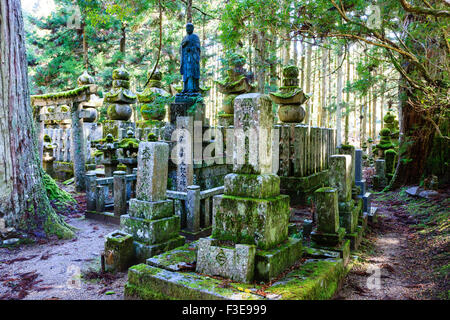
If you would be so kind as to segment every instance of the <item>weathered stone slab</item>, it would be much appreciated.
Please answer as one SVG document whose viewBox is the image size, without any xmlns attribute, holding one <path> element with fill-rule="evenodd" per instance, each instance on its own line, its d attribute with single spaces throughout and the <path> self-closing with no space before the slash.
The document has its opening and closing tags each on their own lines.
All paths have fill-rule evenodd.
<svg viewBox="0 0 450 320">
<path fill-rule="evenodd" d="M 267 199 L 260 199 L 246 198 L 223 195 L 213 197 L 213 224 L 212 237 L 221 240 L 230 240 L 236 243 L 255 244 L 261 249 L 269 249 L 286 240 L 288 235 L 288 228 L 290 211 L 289 208 L 289 197 L 285 195 L 280 195 L 276 197 Z"/>
<path fill-rule="evenodd" d="M 272 148 L 271 143 L 273 120 L 272 103 L 268 96 L 258 93 L 250 93 L 237 96 L 234 103 L 235 108 L 234 115 L 234 136 L 233 159 L 233 170 L 236 173 L 253 174 L 268 174 L 272 173 Z"/>
<path fill-rule="evenodd" d="M 130 217 L 129 215 L 121 215 L 121 226 L 124 231 L 132 235 L 135 240 L 147 244 L 155 244 L 163 242 L 173 238 L 177 237 L 180 229 L 180 217 L 175 215 L 170 217 L 156 220 L 143 219 Z"/>
<path fill-rule="evenodd" d="M 317 231 L 325 233 L 336 233 L 339 228 L 339 220 L 338 201 L 337 190 L 333 188 L 325 187 L 319 189 L 314 192 L 315 202 L 317 218 Z"/>
<path fill-rule="evenodd" d="M 288 238 L 285 242 L 273 249 L 267 250 L 256 250 L 255 267 L 255 280 L 269 281 L 277 277 L 281 273 L 296 263 L 302 257 L 303 249 L 301 239 Z"/>
<path fill-rule="evenodd" d="M 194 273 L 178 272 L 173 272 L 151 266 L 140 264 L 129 269 L 128 276 L 128 281 L 125 287 L 124 293 L 125 299 L 134 299 L 153 300 L 157 299 L 164 300 L 170 299 L 189 300 L 223 300 L 227 299 L 238 300 L 259 300 L 264 298 L 255 294 L 241 291 L 234 287 L 226 288 L 222 288 L 220 285 L 223 281 Z"/>
<path fill-rule="evenodd" d="M 272 286 L 265 290 L 265 292 L 281 296 L 280 299 L 287 300 L 327 300 L 332 299 L 335 293 L 339 288 L 339 284 L 346 274 L 345 266 L 342 259 L 330 259 L 309 259 L 299 268 L 289 273 L 283 278 L 273 284 Z"/>
<path fill-rule="evenodd" d="M 352 177 L 351 172 L 352 168 L 351 163 L 351 156 L 347 155 L 332 155 L 330 159 L 329 182 L 331 187 L 335 187 L 337 189 L 338 193 L 339 202 L 347 202 L 351 200 L 352 192 Z"/>
<path fill-rule="evenodd" d="M 320 246 L 335 246 L 341 243 L 345 235 L 345 228 L 339 228 L 337 232 L 335 233 L 327 233 L 319 232 L 316 230 L 312 232 L 311 233 L 311 238 L 314 243 Z"/>
<path fill-rule="evenodd" d="M 158 255 L 181 246 L 185 243 L 185 236 L 177 236 L 164 242 L 150 245 L 143 243 L 135 241 L 133 242 L 135 253 L 136 261 L 139 263 L 143 263 L 149 258 L 153 256 Z"/>
<path fill-rule="evenodd" d="M 153 202 L 140 200 L 132 198 L 134 199 L 130 199 L 128 213 L 130 217 L 132 217 L 151 220 L 164 218 L 173 215 L 174 210 L 173 209 L 173 200 L 162 200 Z"/>
<path fill-rule="evenodd" d="M 240 174 L 231 173 L 225 176 L 224 181 L 224 194 L 235 196 L 255 198 L 268 198 L 280 195 L 280 179 L 277 175 L 269 174 L 260 175 Z"/>
<path fill-rule="evenodd" d="M 136 189 L 136 197 L 139 200 L 154 201 L 166 200 L 166 196 L 168 172 L 169 145 L 163 142 L 140 142 L 138 156 L 138 165 Z"/>
<path fill-rule="evenodd" d="M 115 230 L 107 235 L 106 236 L 104 251 L 105 255 L 105 266 L 107 271 L 125 271 L 132 265 L 134 258 L 133 240 L 132 236 L 123 232 L 119 230 Z"/>
<path fill-rule="evenodd" d="M 156 267 L 164 269 L 171 271 L 182 271 L 183 268 L 189 264 L 192 265 L 197 261 L 197 249 L 198 241 L 193 241 L 195 242 L 187 243 L 180 247 L 150 258 L 146 260 L 146 264 Z"/>
<path fill-rule="evenodd" d="M 351 169 L 350 167 L 351 179 L 351 183 L 353 184 L 355 180 L 356 175 L 355 174 L 355 147 L 350 145 L 342 145 L 342 146 L 338 148 L 339 154 L 348 155 L 352 156 L 351 157 L 350 163 Z"/>
<path fill-rule="evenodd" d="M 222 276 L 237 281 L 247 283 L 251 282 L 254 278 L 255 260 L 256 247 L 254 245 L 236 244 L 234 248 L 220 246 L 217 240 L 209 238 L 203 238 L 198 241 L 197 262 L 196 272 L 211 275 Z"/>
</svg>

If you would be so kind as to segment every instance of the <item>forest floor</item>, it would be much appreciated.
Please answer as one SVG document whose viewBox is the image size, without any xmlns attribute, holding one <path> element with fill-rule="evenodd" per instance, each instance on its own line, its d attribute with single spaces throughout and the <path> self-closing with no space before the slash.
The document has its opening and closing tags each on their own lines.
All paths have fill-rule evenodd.
<svg viewBox="0 0 450 320">
<path fill-rule="evenodd" d="M 450 189 L 440 191 L 439 196 L 430 200 L 408 196 L 403 189 L 399 191 L 376 194 L 373 204 L 378 207 L 379 222 L 372 225 L 366 233 L 363 242 L 358 251 L 353 253 L 359 257 L 334 299 L 382 299 L 449 299 L 450 285 L 448 280 L 449 268 Z M 100 255 L 104 245 L 104 236 L 119 227 L 115 225 L 85 219 L 83 214 L 85 209 L 85 195 L 76 195 L 78 205 L 63 213 L 66 221 L 78 229 L 74 240 L 37 239 L 31 244 L 21 244 L 14 247 L 0 247 L 0 299 L 34 299 L 38 300 L 81 299 L 85 300 L 116 299 L 123 299 L 123 290 L 127 277 L 127 273 L 100 273 Z"/>
<path fill-rule="evenodd" d="M 401 191 L 381 193 L 375 195 L 372 205 L 378 207 L 378 223 L 372 225 L 366 233 L 359 251 L 355 253 L 359 258 L 346 278 L 341 289 L 334 299 L 357 300 L 385 300 L 450 299 L 450 284 L 449 280 L 450 264 L 450 189 L 440 190 L 438 196 L 428 199 L 407 195 L 404 187 Z"/>
<path fill-rule="evenodd" d="M 76 238 L 71 240 L 45 239 L 34 239 L 34 244 L 23 244 L 10 248 L 0 248 L 0 299 L 49 300 L 110 300 L 123 299 L 123 291 L 127 276 L 126 272 L 113 274 L 100 272 L 100 253 L 104 248 L 104 236 L 117 229 L 116 225 L 84 219 L 85 201 L 85 194 L 75 197 L 79 205 L 60 213 L 64 215 L 65 221 L 76 228 Z"/>
</svg>

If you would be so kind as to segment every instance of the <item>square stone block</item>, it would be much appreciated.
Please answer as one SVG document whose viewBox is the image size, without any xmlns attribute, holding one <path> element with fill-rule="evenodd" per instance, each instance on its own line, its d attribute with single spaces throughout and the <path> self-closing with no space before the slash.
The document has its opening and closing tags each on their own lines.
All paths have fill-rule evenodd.
<svg viewBox="0 0 450 320">
<path fill-rule="evenodd" d="M 105 254 L 105 266 L 107 271 L 126 271 L 132 264 L 134 259 L 133 238 L 132 236 L 126 233 L 119 230 L 116 230 L 106 235 L 106 237 L 104 250 Z"/>
<path fill-rule="evenodd" d="M 281 273 L 296 263 L 302 257 L 303 249 L 301 239 L 288 238 L 285 242 L 273 249 L 267 250 L 256 250 L 255 267 L 255 280 L 269 281 L 277 277 Z"/>
<path fill-rule="evenodd" d="M 366 191 L 366 180 L 364 179 L 360 181 L 357 181 L 355 182 L 356 186 L 360 187 L 361 193 L 360 191 L 360 195 L 364 195 Z"/>
<path fill-rule="evenodd" d="M 331 187 L 335 187 L 338 191 L 339 201 L 342 202 L 346 202 L 350 200 L 352 196 L 352 159 L 350 155 L 333 155 L 329 157 L 330 161 L 330 171 L 329 182 Z"/>
<path fill-rule="evenodd" d="M 236 244 L 234 248 L 220 246 L 219 241 L 211 238 L 201 238 L 198 243 L 197 259 L 196 272 L 214 276 L 222 276 L 237 281 L 247 283 L 252 281 L 254 277 L 256 248 L 254 245 Z"/>
<path fill-rule="evenodd" d="M 271 142 L 273 122 L 272 102 L 268 96 L 260 93 L 249 93 L 236 96 L 234 103 L 234 134 L 233 157 L 233 171 L 237 173 L 252 174 L 268 174 L 272 173 L 272 144 Z"/>
<path fill-rule="evenodd" d="M 363 197 L 363 212 L 365 212 L 370 213 L 371 209 L 371 204 L 372 194 L 370 192 L 366 192 Z"/>
<path fill-rule="evenodd" d="M 271 174 L 261 175 L 238 174 L 232 173 L 225 176 L 224 181 L 224 194 L 235 196 L 255 198 L 268 198 L 278 196 L 280 193 L 280 178 L 276 175 Z"/>
<path fill-rule="evenodd" d="M 311 233 L 311 237 L 312 241 L 318 245 L 323 246 L 335 246 L 341 243 L 345 235 L 345 228 L 339 228 L 338 232 L 336 233 L 325 233 L 319 232 L 315 230 Z"/>
<path fill-rule="evenodd" d="M 156 220 L 143 219 L 131 217 L 128 215 L 121 215 L 121 228 L 128 233 L 132 235 L 135 240 L 147 244 L 155 244 L 167 241 L 172 238 L 177 237 L 180 230 L 180 217 L 175 215 L 170 217 Z"/>
<path fill-rule="evenodd" d="M 247 198 L 224 195 L 220 195 L 213 198 L 213 224 L 212 237 L 221 240 L 229 240 L 235 243 L 254 244 L 260 249 L 269 249 L 286 240 L 288 235 L 288 228 L 290 212 L 289 205 L 289 197 L 285 195 L 280 195 L 274 198 L 260 199 Z"/>
<path fill-rule="evenodd" d="M 173 215 L 174 209 L 172 200 L 165 200 L 157 201 L 153 202 L 140 200 L 134 198 L 129 200 L 129 208 L 128 213 L 130 217 L 153 220 L 158 219 L 164 218 Z"/>
<path fill-rule="evenodd" d="M 168 174 L 169 144 L 162 142 L 149 142 L 141 141 L 139 144 L 137 176 L 136 185 L 136 198 L 140 200 L 153 201 L 166 200 L 166 194 Z"/>
<path fill-rule="evenodd" d="M 137 263 L 144 263 L 147 259 L 179 247 L 183 246 L 185 242 L 185 236 L 177 236 L 164 242 L 150 245 L 145 244 L 140 242 L 134 241 L 133 246 L 134 244 L 134 250 Z"/>
</svg>

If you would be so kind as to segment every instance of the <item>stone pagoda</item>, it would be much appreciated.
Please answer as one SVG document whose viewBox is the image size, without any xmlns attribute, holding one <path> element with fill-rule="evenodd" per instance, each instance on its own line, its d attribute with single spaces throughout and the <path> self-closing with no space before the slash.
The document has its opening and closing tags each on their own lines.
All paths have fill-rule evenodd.
<svg viewBox="0 0 450 320">
<path fill-rule="evenodd" d="M 122 164 L 126 166 L 126 170 L 127 174 L 133 173 L 133 169 L 137 167 L 137 157 L 139 144 L 139 140 L 135 136 L 133 130 L 129 129 L 127 132 L 127 137 L 118 142 L 118 149 L 122 149 L 122 156 L 117 160 Z"/>
<path fill-rule="evenodd" d="M 283 68 L 283 84 L 279 89 L 279 91 L 270 93 L 270 97 L 273 102 L 279 105 L 278 116 L 280 121 L 287 123 L 301 123 L 305 117 L 306 114 L 304 109 L 301 105 L 307 101 L 308 97 L 299 86 L 299 71 L 298 67 L 290 65 Z"/>
<path fill-rule="evenodd" d="M 223 113 L 219 114 L 219 125 L 227 127 L 233 125 L 234 117 L 233 119 L 234 111 L 234 100 L 238 95 L 251 92 L 253 89 L 247 76 L 247 71 L 243 68 L 246 62 L 243 56 L 235 54 L 231 60 L 229 69 L 226 71 L 227 73 L 226 77 L 222 80 L 217 80 L 216 83 L 219 91 L 224 95 L 222 105 L 223 109 Z"/>
<path fill-rule="evenodd" d="M 83 128 L 86 145 L 86 162 L 89 163 L 93 162 L 93 158 L 92 155 L 94 147 L 92 141 L 98 140 L 102 138 L 102 125 L 96 122 L 98 114 L 97 108 L 100 108 L 103 104 L 103 99 L 99 98 L 96 93 L 91 93 L 88 101 L 81 103 L 81 116 L 83 120 Z M 93 77 L 89 75 L 85 69 L 84 73 L 77 79 L 78 88 L 87 85 L 94 85 L 95 83 Z"/>
<path fill-rule="evenodd" d="M 105 94 L 104 102 L 107 104 L 107 114 L 109 121 L 104 122 L 103 137 L 110 133 L 117 139 L 121 139 L 125 137 L 129 128 L 135 131 L 135 124 L 128 120 L 131 118 L 133 111 L 131 104 L 136 103 L 137 99 L 136 95 L 130 90 L 130 76 L 128 71 L 122 66 L 119 68 L 114 70 L 112 76 L 112 87 L 111 91 Z"/>
<path fill-rule="evenodd" d="M 143 92 L 137 94 L 138 101 L 141 103 L 140 112 L 141 115 L 144 120 L 137 122 L 137 135 L 135 136 L 142 138 L 146 136 L 151 132 L 154 132 L 157 136 L 161 135 L 161 130 L 165 124 L 164 120 L 166 113 L 167 104 L 172 102 L 173 99 L 169 92 L 163 89 L 162 81 L 162 76 L 159 70 L 155 70 L 153 75 L 149 74 L 149 79 Z"/>
<path fill-rule="evenodd" d="M 113 177 L 113 172 L 117 170 L 117 166 L 119 163 L 117 155 L 118 143 L 114 138 L 112 134 L 109 134 L 103 139 L 94 142 L 96 143 L 95 148 L 102 154 L 102 158 L 100 162 L 104 167 L 105 171 L 105 177 Z"/>
</svg>

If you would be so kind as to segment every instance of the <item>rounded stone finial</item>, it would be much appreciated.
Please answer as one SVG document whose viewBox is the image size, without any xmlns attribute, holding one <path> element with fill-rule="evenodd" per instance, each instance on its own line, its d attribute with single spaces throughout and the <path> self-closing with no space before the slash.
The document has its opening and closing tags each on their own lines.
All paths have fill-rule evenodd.
<svg viewBox="0 0 450 320">
<path fill-rule="evenodd" d="M 148 76 L 150 79 L 151 80 L 161 81 L 162 79 L 162 75 L 160 71 L 158 70 L 160 69 L 156 69 L 153 74 L 152 76 L 151 71 L 149 71 Z"/>
<path fill-rule="evenodd" d="M 113 70 L 112 77 L 113 80 L 128 80 L 130 79 L 130 75 L 128 71 L 125 69 L 123 65 L 120 68 Z"/>
<path fill-rule="evenodd" d="M 131 129 L 130 128 L 127 132 L 127 137 L 129 138 L 133 138 L 134 136 L 134 131 Z"/>
<path fill-rule="evenodd" d="M 291 79 L 298 78 L 299 74 L 299 69 L 297 66 L 291 65 L 283 68 L 283 77 L 287 79 Z"/>
<path fill-rule="evenodd" d="M 105 140 L 107 143 L 111 143 L 115 140 L 114 139 L 112 134 L 108 134 L 105 139 Z"/>
<path fill-rule="evenodd" d="M 80 86 L 94 84 L 94 78 L 88 74 L 87 70 L 85 70 L 81 76 L 77 78 L 77 84 Z"/>
</svg>

